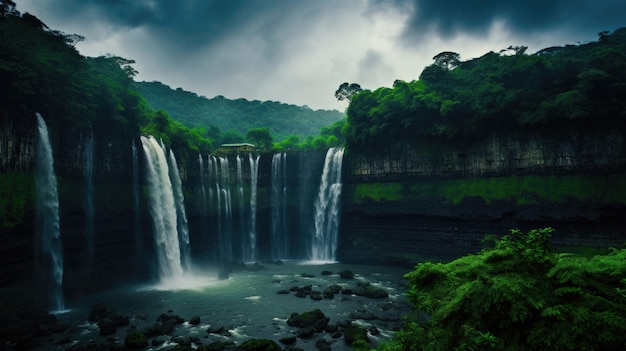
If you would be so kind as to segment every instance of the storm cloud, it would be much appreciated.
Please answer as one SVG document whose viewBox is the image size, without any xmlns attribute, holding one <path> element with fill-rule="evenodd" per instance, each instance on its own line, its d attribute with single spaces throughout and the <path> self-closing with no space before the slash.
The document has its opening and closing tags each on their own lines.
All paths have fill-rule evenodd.
<svg viewBox="0 0 626 351">
<path fill-rule="evenodd" d="M 416 80 L 424 67 L 432 63 L 432 57 L 442 51 L 455 51 L 467 59 L 514 45 L 529 45 L 529 53 L 547 47 L 597 39 L 597 32 L 615 29 L 625 25 L 626 2 L 622 0 L 546 0 L 513 1 L 491 0 L 474 1 L 460 0 L 220 0 L 20 0 L 16 6 L 19 11 L 32 13 L 53 29 L 85 36 L 86 40 L 76 46 L 83 55 L 96 56 L 109 53 L 135 60 L 139 80 L 155 80 L 209 97 L 222 94 L 227 97 L 279 101 L 318 108 L 345 109 L 346 103 L 335 100 L 334 92 L 341 82 L 355 82 L 368 89 L 392 85 L 395 79 Z"/>
</svg>

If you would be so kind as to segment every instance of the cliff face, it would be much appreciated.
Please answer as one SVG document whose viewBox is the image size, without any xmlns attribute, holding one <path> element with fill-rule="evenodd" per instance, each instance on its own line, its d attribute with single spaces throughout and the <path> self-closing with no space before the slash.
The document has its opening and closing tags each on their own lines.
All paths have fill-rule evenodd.
<svg viewBox="0 0 626 351">
<path fill-rule="evenodd" d="M 359 260 L 366 257 L 373 261 L 411 264 L 422 259 L 448 259 L 482 249 L 481 240 L 485 234 L 506 234 L 511 228 L 528 229 L 549 226 L 555 227 L 554 245 L 565 248 L 571 246 L 622 246 L 626 237 L 621 231 L 626 205 L 626 158 L 623 135 L 614 134 L 591 136 L 577 135 L 549 139 L 539 136 L 501 139 L 493 138 L 486 142 L 462 149 L 419 150 L 406 147 L 395 153 L 378 156 L 350 153 L 345 160 L 340 252 L 342 260 Z"/>
<path fill-rule="evenodd" d="M 557 246 L 622 246 L 626 238 L 623 232 L 623 220 L 626 216 L 626 159 L 623 135 L 615 134 L 594 136 L 572 136 L 556 140 L 539 137 L 496 139 L 467 148 L 430 150 L 402 148 L 395 152 L 376 156 L 350 151 L 344 156 L 338 259 L 345 262 L 411 265 L 424 259 L 445 260 L 479 250 L 484 234 L 506 234 L 510 228 L 528 229 L 547 226 L 557 229 L 553 240 Z M 64 128 L 52 125 L 50 132 L 59 187 L 61 228 L 65 265 L 64 288 L 67 295 L 102 289 L 124 281 L 154 278 L 155 257 L 151 222 L 147 209 L 144 159 L 139 140 L 87 130 Z M 0 282 L 34 284 L 37 258 L 34 237 L 34 167 L 36 136 L 35 120 L 34 116 L 20 120 L 0 119 L 0 215 L 2 234 L 0 249 Z M 235 155 L 228 156 L 232 193 L 232 217 L 224 228 L 223 212 L 209 202 L 210 193 L 217 190 L 207 175 L 207 155 L 202 155 L 205 169 L 201 171 L 197 157 L 175 149 L 184 189 L 194 263 L 213 263 L 219 255 L 218 237 L 225 228 L 232 234 L 234 256 L 239 257 L 244 237 L 250 230 L 250 168 L 248 154 L 237 160 Z M 314 224 L 314 203 L 326 152 L 310 153 L 289 153 L 286 157 L 287 229 L 290 234 L 290 252 L 295 257 L 306 257 L 304 250 Z M 269 259 L 272 225 L 272 154 L 261 154 L 259 161 L 256 218 L 259 259 Z M 88 239 L 89 225 L 86 207 L 87 188 L 85 175 L 87 142 L 93 136 L 93 243 Z M 237 184 L 237 162 L 241 164 L 242 185 Z M 133 156 L 132 143 L 138 147 Z"/>
</svg>

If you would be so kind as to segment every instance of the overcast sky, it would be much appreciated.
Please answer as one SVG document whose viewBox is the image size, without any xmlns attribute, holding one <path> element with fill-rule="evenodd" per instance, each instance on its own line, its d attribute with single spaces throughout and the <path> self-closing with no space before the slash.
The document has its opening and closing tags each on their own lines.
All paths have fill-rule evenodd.
<svg viewBox="0 0 626 351">
<path fill-rule="evenodd" d="M 308 106 L 315 109 L 345 109 L 348 103 L 335 100 L 334 92 L 342 82 L 358 83 L 367 90 L 392 85 L 395 79 L 413 81 L 440 51 L 458 52 L 463 60 L 479 57 L 490 51 L 498 51 L 512 45 L 526 45 L 530 54 L 550 46 L 596 41 L 599 32 L 626 26 L 626 0 L 272 0 L 15 0 L 19 12 L 28 12 L 38 17 L 52 29 L 85 36 L 85 41 L 78 44 L 77 49 L 85 56 L 112 54 L 136 61 L 137 80 L 160 81 L 174 88 L 179 87 L 210 98 L 220 94 L 230 99 L 269 100 Z"/>
</svg>

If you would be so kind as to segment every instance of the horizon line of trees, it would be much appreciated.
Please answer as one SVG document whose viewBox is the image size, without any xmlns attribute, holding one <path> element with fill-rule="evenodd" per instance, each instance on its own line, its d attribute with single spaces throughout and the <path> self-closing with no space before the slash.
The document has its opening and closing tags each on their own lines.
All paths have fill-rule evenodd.
<svg viewBox="0 0 626 351">
<path fill-rule="evenodd" d="M 351 90 L 348 83 L 343 83 L 334 95 L 350 101 L 344 133 L 347 149 L 381 153 L 388 147 L 400 144 L 419 146 L 428 145 L 465 145 L 481 141 L 491 135 L 529 134 L 538 132 L 550 135 L 575 131 L 593 132 L 598 131 L 626 130 L 626 27 L 611 32 L 600 32 L 598 41 L 579 45 L 546 48 L 532 55 L 526 54 L 526 46 L 510 47 L 499 52 L 490 52 L 476 59 L 461 61 L 458 53 L 447 51 L 433 57 L 434 63 L 424 69 L 418 79 L 408 82 L 396 79 L 392 88 L 383 87 L 374 90 L 360 89 Z"/>
</svg>

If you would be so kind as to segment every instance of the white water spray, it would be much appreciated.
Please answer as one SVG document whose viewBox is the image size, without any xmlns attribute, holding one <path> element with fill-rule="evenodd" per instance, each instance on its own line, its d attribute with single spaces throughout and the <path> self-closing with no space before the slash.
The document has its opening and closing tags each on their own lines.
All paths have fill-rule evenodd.
<svg viewBox="0 0 626 351">
<path fill-rule="evenodd" d="M 146 166 L 147 182 L 150 190 L 149 207 L 153 222 L 155 247 L 157 255 L 159 276 L 161 280 L 182 276 L 183 270 L 181 265 L 179 241 L 177 226 L 177 214 L 167 160 L 163 149 L 153 136 L 146 137 L 142 136 L 141 140 L 143 149 L 146 156 Z"/>
<path fill-rule="evenodd" d="M 272 234 L 271 251 L 271 257 L 275 260 L 288 258 L 289 254 L 289 246 L 287 226 L 287 204 L 286 165 L 286 153 L 278 153 L 274 155 L 272 160 L 271 197 L 272 206 L 271 211 L 272 220 L 271 225 Z"/>
<path fill-rule="evenodd" d="M 39 262 L 38 267 L 42 275 L 44 286 L 48 291 L 50 308 L 55 311 L 59 311 L 65 309 L 62 285 L 63 279 L 63 257 L 62 244 L 60 236 L 59 205 L 57 185 L 57 181 L 54 171 L 52 150 L 49 138 L 47 125 L 41 115 L 36 113 L 38 133 L 36 149 L 36 194 L 37 198 L 36 209 L 36 234 L 38 241 L 36 248 Z"/>
<path fill-rule="evenodd" d="M 188 224 L 184 203 L 184 196 L 182 190 L 182 184 L 176 159 L 172 150 L 170 148 L 169 153 L 169 172 L 172 183 L 172 188 L 176 207 L 177 221 L 177 227 L 179 239 L 179 243 L 181 252 L 181 262 L 184 269 L 189 270 L 191 266 L 190 244 Z"/>
<path fill-rule="evenodd" d="M 245 262 L 253 262 L 256 258 L 256 241 L 257 237 L 256 228 L 256 218 L 257 196 L 258 170 L 260 155 L 255 156 L 254 158 L 252 154 L 249 154 L 250 174 L 251 189 L 250 192 L 250 229 L 247 242 L 244 239 L 244 256 L 243 258 Z"/>
<path fill-rule="evenodd" d="M 318 196 L 315 203 L 315 232 L 312 239 L 311 254 L 311 260 L 318 261 L 335 261 L 338 237 L 339 217 L 339 202 L 342 188 L 341 179 L 342 163 L 344 150 L 341 148 L 332 148 L 327 151 Z"/>
</svg>

